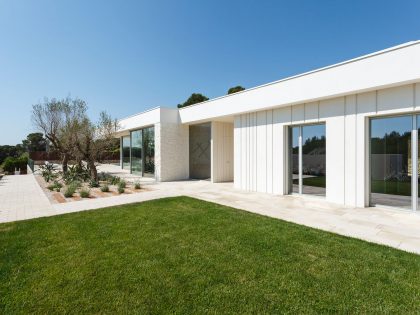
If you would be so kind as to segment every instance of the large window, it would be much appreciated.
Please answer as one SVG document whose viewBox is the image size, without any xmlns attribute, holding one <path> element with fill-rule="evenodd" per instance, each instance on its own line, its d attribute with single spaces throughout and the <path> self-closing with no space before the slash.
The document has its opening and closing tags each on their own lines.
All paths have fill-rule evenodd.
<svg viewBox="0 0 420 315">
<path fill-rule="evenodd" d="M 290 146 L 289 150 L 290 154 L 289 159 L 290 163 L 289 178 L 289 193 L 295 193 L 321 196 L 325 196 L 326 190 L 326 147 L 325 124 L 317 124 L 315 125 L 307 125 L 290 127 Z"/>
<path fill-rule="evenodd" d="M 154 156 L 155 154 L 154 127 L 149 127 L 147 128 L 131 131 L 130 136 L 122 137 L 121 144 L 122 142 L 122 167 L 125 169 L 129 169 L 131 173 L 140 175 L 141 176 L 154 176 L 155 172 Z"/>
<path fill-rule="evenodd" d="M 418 163 L 413 161 L 412 156 L 412 141 L 413 121 L 413 116 L 407 114 L 407 116 L 376 118 L 371 120 L 370 139 L 370 182 L 371 192 L 370 201 L 372 205 L 384 205 L 403 208 L 412 208 L 412 175 L 417 182 L 417 171 L 413 174 L 413 163 Z"/>
<path fill-rule="evenodd" d="M 154 158 L 155 154 L 154 127 L 148 127 L 150 128 L 143 129 L 143 140 L 144 162 L 144 176 L 153 176 L 155 172 L 155 162 Z"/>
<path fill-rule="evenodd" d="M 124 136 L 121 141 L 122 143 L 122 168 L 125 169 L 130 169 L 130 137 L 128 136 Z"/>
<path fill-rule="evenodd" d="M 143 134 L 142 130 L 138 130 L 131 132 L 131 172 L 135 174 L 140 174 L 141 176 L 143 169 L 142 157 L 143 145 L 142 134 Z"/>
</svg>

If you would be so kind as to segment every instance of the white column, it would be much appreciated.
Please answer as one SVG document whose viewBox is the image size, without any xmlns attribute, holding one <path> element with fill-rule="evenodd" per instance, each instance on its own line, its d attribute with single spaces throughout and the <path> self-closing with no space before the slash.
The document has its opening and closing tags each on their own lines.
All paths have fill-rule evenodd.
<svg viewBox="0 0 420 315">
<path fill-rule="evenodd" d="M 302 194 L 303 192 L 303 169 L 302 171 L 303 164 L 303 160 L 302 153 L 303 155 L 302 144 L 302 126 L 299 127 L 299 128 L 298 147 L 299 145 L 298 159 L 299 163 L 298 165 L 299 169 L 298 173 L 299 181 L 299 194 Z"/>
<path fill-rule="evenodd" d="M 412 150 L 411 154 L 412 160 L 411 158 L 412 164 L 412 179 L 411 177 L 412 185 L 412 209 L 413 211 L 417 211 L 418 206 L 418 143 L 417 120 L 417 116 L 413 114 L 412 119 L 412 137 L 411 146 Z"/>
</svg>

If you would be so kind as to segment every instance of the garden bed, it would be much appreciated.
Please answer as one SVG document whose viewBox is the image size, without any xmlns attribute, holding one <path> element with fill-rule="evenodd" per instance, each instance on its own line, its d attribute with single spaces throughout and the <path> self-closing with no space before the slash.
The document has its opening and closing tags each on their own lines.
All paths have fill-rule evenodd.
<svg viewBox="0 0 420 315">
<path fill-rule="evenodd" d="M 145 188 L 138 182 L 128 182 L 116 176 L 112 176 L 106 173 L 99 174 L 99 181 L 93 181 L 88 178 L 83 179 L 82 175 L 79 179 L 70 180 L 57 171 L 49 172 L 46 177 L 44 172 L 40 171 L 35 173 L 35 177 L 38 183 L 52 204 L 53 203 L 64 203 L 97 198 L 103 198 L 126 194 L 140 193 L 151 189 Z"/>
</svg>

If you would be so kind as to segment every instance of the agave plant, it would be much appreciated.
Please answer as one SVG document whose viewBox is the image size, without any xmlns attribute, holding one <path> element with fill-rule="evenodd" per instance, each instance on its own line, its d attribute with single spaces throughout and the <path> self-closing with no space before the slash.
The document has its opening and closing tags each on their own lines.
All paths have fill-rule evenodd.
<svg viewBox="0 0 420 315">
<path fill-rule="evenodd" d="M 58 176 L 58 171 L 55 165 L 51 163 L 45 163 L 45 164 L 40 166 L 39 170 L 42 176 L 46 182 L 50 182 L 52 180 L 56 179 Z"/>
</svg>

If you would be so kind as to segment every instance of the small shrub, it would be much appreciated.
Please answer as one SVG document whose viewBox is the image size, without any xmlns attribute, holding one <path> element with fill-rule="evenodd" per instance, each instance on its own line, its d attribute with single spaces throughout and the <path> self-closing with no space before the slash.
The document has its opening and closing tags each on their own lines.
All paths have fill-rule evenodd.
<svg viewBox="0 0 420 315">
<path fill-rule="evenodd" d="M 140 182 L 135 182 L 134 185 L 134 189 L 137 189 L 135 190 L 140 189 Z"/>
<path fill-rule="evenodd" d="M 68 198 L 72 197 L 75 192 L 76 192 L 77 186 L 76 186 L 72 184 L 71 184 L 67 186 L 64 192 L 64 196 L 67 198 Z"/>
<path fill-rule="evenodd" d="M 68 185 L 70 185 L 75 187 L 75 189 L 76 189 L 80 187 L 81 187 L 82 183 L 81 181 L 77 180 L 73 181 Z"/>
<path fill-rule="evenodd" d="M 82 164 L 82 165 L 77 164 L 75 165 L 69 165 L 68 168 L 67 172 L 63 175 L 63 180 L 64 180 L 66 184 L 70 184 L 71 182 L 78 181 L 82 182 L 88 180 L 89 178 L 89 172 L 87 168 Z"/>
<path fill-rule="evenodd" d="M 99 174 L 98 172 L 98 181 L 110 181 L 112 177 L 110 174 L 104 172 L 100 172 Z"/>
<path fill-rule="evenodd" d="M 124 187 L 119 186 L 118 189 L 118 193 L 122 194 L 122 193 L 126 192 L 125 191 Z"/>
<path fill-rule="evenodd" d="M 119 184 L 118 182 L 118 187 L 126 188 L 126 184 L 125 180 L 120 180 Z"/>
<path fill-rule="evenodd" d="M 57 181 L 54 181 L 54 183 L 47 186 L 47 187 L 50 191 L 54 191 L 54 190 L 58 192 L 59 192 L 62 187 L 62 184 Z"/>
<path fill-rule="evenodd" d="M 111 176 L 108 181 L 110 181 L 108 182 L 112 185 L 116 185 L 119 184 L 120 180 L 121 181 L 120 177 L 116 176 Z"/>
<path fill-rule="evenodd" d="M 61 190 L 61 188 L 57 187 L 55 189 L 56 192 L 60 192 Z"/>
<path fill-rule="evenodd" d="M 109 192 L 109 186 L 106 184 L 104 185 L 100 188 L 102 192 Z"/>
<path fill-rule="evenodd" d="M 14 174 L 14 173 L 16 169 L 22 171 L 26 170 L 28 159 L 27 154 L 24 154 L 19 157 L 7 157 L 3 162 L 1 166 L 1 167 L 6 173 L 10 174 Z"/>
<path fill-rule="evenodd" d="M 3 162 L 1 167 L 5 172 L 11 174 L 9 173 L 14 173 L 16 166 L 16 158 L 12 157 L 7 157 Z"/>
<path fill-rule="evenodd" d="M 90 196 L 90 190 L 86 189 L 81 189 L 79 193 L 80 195 L 80 197 L 85 198 L 89 198 Z"/>
<path fill-rule="evenodd" d="M 89 185 L 92 189 L 93 188 L 99 187 L 99 182 L 95 180 L 91 179 L 93 180 L 90 180 Z"/>
<path fill-rule="evenodd" d="M 58 172 L 56 167 L 51 163 L 47 163 L 44 165 L 40 166 L 40 169 L 41 175 L 44 179 L 46 182 L 50 182 L 52 180 L 56 179 L 58 176 Z"/>
</svg>

